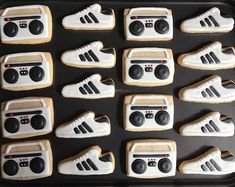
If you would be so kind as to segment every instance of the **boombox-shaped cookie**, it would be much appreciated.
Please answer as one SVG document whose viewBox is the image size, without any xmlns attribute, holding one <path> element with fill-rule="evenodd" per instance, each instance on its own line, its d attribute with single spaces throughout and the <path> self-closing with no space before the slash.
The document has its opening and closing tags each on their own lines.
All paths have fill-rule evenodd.
<svg viewBox="0 0 235 187">
<path fill-rule="evenodd" d="M 157 131 L 170 129 L 173 127 L 174 115 L 174 107 L 173 100 L 172 96 L 167 95 L 149 94 L 138 94 L 134 95 L 125 96 L 123 108 L 124 114 L 124 124 L 125 130 L 130 131 Z"/>
<path fill-rule="evenodd" d="M 172 51 L 171 49 L 161 48 L 156 48 L 150 47 L 152 48 L 138 48 L 126 49 L 123 54 L 123 80 L 125 84 L 139 86 L 160 86 L 172 83 L 174 75 L 174 61 Z"/>
<path fill-rule="evenodd" d="M 53 64 L 51 54 L 47 52 L 29 52 L 25 53 L 18 53 L 6 55 L 0 58 L 1 64 L 1 85 L 3 89 L 15 91 L 25 90 L 29 90 L 48 87 L 52 84 L 53 80 Z"/>
<path fill-rule="evenodd" d="M 53 162 L 52 153 L 50 143 L 48 140 L 38 140 L 34 141 L 28 141 L 15 143 L 7 144 L 2 145 L 1 150 L 1 172 L 2 178 L 10 180 L 28 180 L 46 177 L 51 176 L 52 172 L 52 168 Z"/>
<path fill-rule="evenodd" d="M 51 98 L 29 97 L 25 98 L 12 100 L 2 103 L 1 108 L 1 126 L 3 137 L 10 138 L 23 138 L 35 136 L 47 134 L 53 130 L 54 117 L 53 102 Z"/>
<path fill-rule="evenodd" d="M 166 8 L 146 7 L 141 7 L 139 8 L 125 9 L 124 14 L 124 29 L 126 39 L 132 41 L 164 41 L 171 40 L 173 37 L 173 21 L 172 14 L 171 10 Z"/>
<path fill-rule="evenodd" d="M 141 140 L 135 140 L 127 142 L 126 151 L 126 169 L 128 177 L 143 178 L 158 178 L 165 177 L 174 176 L 176 172 L 176 155 L 177 157 L 176 149 L 176 145 L 175 141 L 171 140 L 157 139 L 145 139 Z"/>
<path fill-rule="evenodd" d="M 0 30 L 2 43 L 15 44 L 33 44 L 49 42 L 52 36 L 52 19 L 50 10 L 47 6 L 37 5 L 28 5 L 26 6 L 20 6 L 5 8 L 7 9 L 0 10 Z"/>
</svg>

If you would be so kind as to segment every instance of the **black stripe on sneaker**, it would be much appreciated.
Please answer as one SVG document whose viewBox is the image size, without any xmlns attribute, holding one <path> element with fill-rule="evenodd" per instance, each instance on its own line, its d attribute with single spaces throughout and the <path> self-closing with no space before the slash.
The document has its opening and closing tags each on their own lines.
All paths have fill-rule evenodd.
<svg viewBox="0 0 235 187">
<path fill-rule="evenodd" d="M 207 129 L 203 126 L 202 125 L 201 130 L 203 133 L 207 133 Z"/>
<path fill-rule="evenodd" d="M 205 125 L 205 126 L 209 132 L 214 132 L 213 128 L 208 124 Z"/>
<path fill-rule="evenodd" d="M 97 56 L 96 56 L 92 50 L 89 50 L 88 52 L 91 57 L 95 62 L 99 62 L 99 60 Z"/>
<path fill-rule="evenodd" d="M 205 91 L 202 91 L 201 93 L 203 97 L 207 97 L 207 95 Z"/>
<path fill-rule="evenodd" d="M 216 55 L 212 52 L 209 53 L 210 55 L 216 63 L 220 63 L 220 61 Z"/>
<path fill-rule="evenodd" d="M 209 169 L 210 171 L 214 171 L 215 170 L 213 166 L 212 166 L 210 162 L 206 161 L 208 162 L 205 162 L 205 164 Z"/>
<path fill-rule="evenodd" d="M 211 27 L 212 25 L 209 19 L 207 18 L 204 19 L 208 26 Z"/>
<path fill-rule="evenodd" d="M 88 61 L 91 62 L 92 60 L 88 53 L 87 52 L 83 54 L 85 55 L 85 56 Z"/>
<path fill-rule="evenodd" d="M 97 94 L 101 93 L 100 92 L 94 84 L 90 81 L 89 80 L 88 84 L 93 91 Z"/>
<path fill-rule="evenodd" d="M 216 170 L 221 171 L 222 171 L 221 167 L 214 161 L 216 160 L 211 159 L 210 162 L 214 167 Z"/>
<path fill-rule="evenodd" d="M 80 163 L 77 163 L 76 165 L 78 169 L 78 170 L 83 171 L 84 169 Z"/>
<path fill-rule="evenodd" d="M 89 94 L 93 94 L 92 90 L 90 88 L 87 84 L 84 84 L 83 86 L 85 89 Z"/>
<path fill-rule="evenodd" d="M 92 160 L 88 158 L 87 160 L 86 160 L 89 165 L 92 169 L 97 171 L 99 169 L 97 167 Z"/>
<path fill-rule="evenodd" d="M 85 61 L 86 60 L 83 54 L 80 54 L 79 57 L 81 61 Z"/>
<path fill-rule="evenodd" d="M 78 126 L 78 127 L 81 132 L 85 134 L 87 133 L 87 132 L 83 126 L 81 125 Z"/>
<path fill-rule="evenodd" d="M 96 23 L 100 23 L 99 22 L 98 20 L 92 12 L 89 12 L 88 14 L 92 20 Z"/>
<path fill-rule="evenodd" d="M 204 21 L 202 20 L 201 19 L 200 23 L 202 27 L 205 27 L 206 25 Z"/>
<path fill-rule="evenodd" d="M 203 64 L 207 64 L 207 61 L 204 56 L 201 56 L 200 58 Z"/>
<path fill-rule="evenodd" d="M 87 93 L 83 87 L 79 87 L 79 91 L 84 95 L 88 94 Z"/>
<path fill-rule="evenodd" d="M 84 161 L 81 162 L 81 163 L 83 167 L 87 170 L 91 170 L 91 169 L 88 164 Z"/>
<path fill-rule="evenodd" d="M 220 132 L 220 130 L 212 120 L 210 120 L 209 123 L 213 128 L 216 132 Z"/>
<path fill-rule="evenodd" d="M 86 23 L 83 17 L 80 17 L 81 24 L 82 22 L 83 24 Z"/>
<path fill-rule="evenodd" d="M 92 23 L 92 20 L 86 15 L 84 16 L 86 20 L 88 23 Z"/>
<path fill-rule="evenodd" d="M 208 168 L 203 164 L 202 163 L 201 168 L 203 171 L 208 171 Z"/>
<path fill-rule="evenodd" d="M 211 21 L 215 26 L 215 27 L 219 27 L 220 26 L 218 22 L 216 21 L 214 17 L 210 15 L 209 18 Z"/>
<path fill-rule="evenodd" d="M 213 94 L 209 88 L 205 88 L 207 89 L 205 90 L 207 94 L 211 97 L 213 97 Z"/>
<path fill-rule="evenodd" d="M 78 128 L 76 127 L 73 129 L 76 134 L 80 134 L 80 132 Z"/>
<path fill-rule="evenodd" d="M 92 133 L 93 131 L 89 125 L 85 122 L 81 122 L 83 123 L 81 124 L 88 132 Z"/>
<path fill-rule="evenodd" d="M 214 63 L 214 62 L 210 56 L 211 55 L 207 54 L 205 56 L 207 60 L 208 60 L 210 64 Z"/>
<path fill-rule="evenodd" d="M 211 91 L 218 97 L 220 97 L 220 95 L 216 89 L 212 86 L 210 86 Z"/>
</svg>

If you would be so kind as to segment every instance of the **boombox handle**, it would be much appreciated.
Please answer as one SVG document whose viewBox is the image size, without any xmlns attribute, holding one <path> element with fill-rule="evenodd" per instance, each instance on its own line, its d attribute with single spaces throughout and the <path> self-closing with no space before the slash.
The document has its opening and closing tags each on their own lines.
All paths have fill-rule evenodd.
<svg viewBox="0 0 235 187">
<path fill-rule="evenodd" d="M 135 11 L 140 10 L 142 11 L 144 8 L 149 11 L 149 10 L 160 11 L 165 11 L 167 15 L 168 14 L 170 14 L 168 12 L 170 11 L 166 8 L 159 7 L 157 8 L 145 7 L 141 7 L 143 8 L 134 8 L 130 9 L 129 14 L 131 14 Z"/>
<path fill-rule="evenodd" d="M 13 10 L 29 9 L 39 8 L 41 11 L 41 13 L 44 13 L 43 7 L 40 5 L 29 5 L 27 6 L 19 6 L 6 8 L 3 12 L 1 16 L 5 16 L 8 11 Z"/>
<path fill-rule="evenodd" d="M 131 49 L 128 55 L 128 57 L 131 57 L 132 56 L 134 52 L 141 52 L 139 51 L 143 52 L 144 51 L 149 52 L 153 51 L 154 52 L 163 52 L 167 55 L 165 55 L 167 59 L 169 56 L 169 55 L 167 51 L 169 50 L 165 48 L 159 48 L 149 47 L 147 48 L 137 48 Z"/>
<path fill-rule="evenodd" d="M 145 146 L 149 145 L 148 144 L 152 146 L 152 145 L 156 146 L 159 145 L 164 146 L 165 145 L 169 147 L 170 151 L 174 150 L 173 149 L 171 145 L 169 145 L 169 142 L 147 142 L 149 143 L 143 142 L 137 142 L 139 143 L 134 143 L 132 146 L 130 151 L 135 151 L 135 147 L 140 145 Z"/>
<path fill-rule="evenodd" d="M 8 145 L 6 150 L 6 154 L 10 153 L 10 151 L 12 148 L 21 147 L 35 146 L 39 146 L 41 150 L 41 151 L 45 151 L 45 149 L 42 143 L 43 142 L 35 142 L 25 143 L 23 142 L 19 144 L 14 144 L 16 145 L 12 144 Z"/>
<path fill-rule="evenodd" d="M 46 104 L 44 100 L 40 98 L 34 98 L 32 99 L 26 99 L 12 100 L 7 102 L 4 110 L 8 110 L 9 106 L 12 104 L 20 103 L 27 102 L 40 102 L 42 106 L 42 107 L 46 107 Z"/>
<path fill-rule="evenodd" d="M 4 59 L 4 62 L 8 62 L 8 59 L 13 57 L 24 56 L 35 56 L 40 55 L 43 60 L 41 61 L 47 61 L 43 53 L 41 52 L 30 52 L 28 53 L 18 53 L 7 55 L 6 56 Z"/>
<path fill-rule="evenodd" d="M 163 100 L 163 101 L 165 105 L 169 105 L 169 103 L 166 97 L 164 96 L 156 95 L 158 96 L 152 95 L 150 95 L 151 99 L 156 99 Z M 142 95 L 135 95 L 137 96 L 133 96 L 133 97 L 130 104 L 135 104 L 136 100 L 141 99 L 146 99 L 146 96 Z"/>
</svg>

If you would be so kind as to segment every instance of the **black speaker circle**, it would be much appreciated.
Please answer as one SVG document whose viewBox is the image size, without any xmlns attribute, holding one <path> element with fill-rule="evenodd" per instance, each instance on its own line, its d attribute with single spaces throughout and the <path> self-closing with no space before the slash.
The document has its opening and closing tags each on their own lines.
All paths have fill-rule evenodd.
<svg viewBox="0 0 235 187">
<path fill-rule="evenodd" d="M 17 174 L 19 169 L 19 167 L 16 161 L 12 160 L 8 160 L 4 163 L 3 168 L 4 173 L 5 173 L 9 176 L 13 176 Z"/>
<path fill-rule="evenodd" d="M 19 76 L 18 72 L 14 69 L 8 69 L 5 71 L 4 72 L 3 76 L 5 81 L 10 84 L 12 84 L 16 83 L 19 77 Z"/>
<path fill-rule="evenodd" d="M 160 159 L 158 163 L 158 168 L 161 172 L 166 173 L 170 172 L 172 169 L 172 162 L 167 158 L 162 158 L 164 159 Z"/>
<path fill-rule="evenodd" d="M 144 114 L 140 113 L 142 112 L 137 111 L 133 112 L 130 116 L 129 119 L 132 125 L 137 126 L 138 127 L 143 125 L 145 121 L 145 117 Z"/>
<path fill-rule="evenodd" d="M 133 79 L 137 80 L 142 78 L 144 74 L 144 71 L 142 67 L 138 65 L 134 65 L 130 67 L 129 70 L 129 76 Z"/>
<path fill-rule="evenodd" d="M 42 158 L 38 157 L 33 158 L 30 162 L 30 168 L 32 172 L 37 173 L 42 173 L 44 171 L 45 167 L 45 162 Z"/>
<path fill-rule="evenodd" d="M 144 28 L 145 28 L 143 23 L 139 21 L 133 21 L 129 26 L 129 30 L 132 35 L 139 36 L 143 34 L 144 30 Z"/>
<path fill-rule="evenodd" d="M 11 22 L 9 22 L 5 24 L 3 28 L 4 34 L 9 37 L 13 37 L 17 35 L 18 31 L 18 27 L 15 23 Z"/>
<path fill-rule="evenodd" d="M 32 80 L 36 82 L 37 82 L 41 81 L 44 77 L 45 75 L 44 71 L 41 67 L 37 66 L 36 66 L 32 68 L 31 68 L 29 72 L 29 75 Z"/>
<path fill-rule="evenodd" d="M 131 164 L 132 170 L 133 172 L 138 174 L 142 174 L 146 171 L 147 167 L 147 165 L 145 161 L 141 159 L 136 159 L 132 164 L 132 166 Z"/>
<path fill-rule="evenodd" d="M 39 130 L 43 129 L 45 127 L 46 123 L 46 119 L 41 115 L 36 115 L 32 117 L 30 123 L 31 121 L 31 125 L 34 129 Z"/>
<path fill-rule="evenodd" d="M 37 35 L 42 33 L 44 29 L 44 26 L 42 22 L 38 20 L 34 20 L 30 22 L 29 26 L 29 30 L 32 34 Z"/>
<path fill-rule="evenodd" d="M 155 69 L 154 73 L 157 78 L 163 80 L 168 78 L 170 74 L 169 68 L 165 65 L 158 65 Z"/>
<path fill-rule="evenodd" d="M 162 19 L 158 20 L 157 20 L 154 25 L 155 31 L 160 34 L 164 34 L 168 32 L 169 30 L 169 25 L 167 21 Z"/>
<path fill-rule="evenodd" d="M 168 112 L 166 111 L 158 111 L 155 116 L 155 120 L 157 124 L 162 125 L 163 125 L 163 126 L 168 124 L 170 120 L 170 117 Z"/>
<path fill-rule="evenodd" d="M 18 120 L 15 118 L 8 118 L 4 123 L 4 127 L 7 132 L 11 133 L 15 133 L 19 131 L 20 124 Z"/>
</svg>

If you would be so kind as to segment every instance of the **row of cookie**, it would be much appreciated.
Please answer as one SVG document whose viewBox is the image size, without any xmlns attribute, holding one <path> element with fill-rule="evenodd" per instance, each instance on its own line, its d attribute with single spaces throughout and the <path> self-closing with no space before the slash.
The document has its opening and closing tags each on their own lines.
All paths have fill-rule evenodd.
<svg viewBox="0 0 235 187">
<path fill-rule="evenodd" d="M 9 7 L 1 10 L 0 21 L 1 28 L 0 33 L 2 42 L 10 44 L 32 44 L 49 42 L 52 37 L 52 16 L 49 7 L 42 5 L 29 5 L 25 6 Z M 148 41 L 171 40 L 173 37 L 173 18 L 171 9 L 156 7 L 140 7 L 138 8 L 124 9 L 124 31 L 127 40 L 142 41 Z M 83 30 L 107 30 L 115 28 L 115 15 L 113 9 L 102 10 L 100 4 L 93 4 L 86 8 L 77 12 L 77 13 L 63 17 L 62 24 L 66 29 Z M 194 18 L 188 19 L 182 22 L 180 27 L 182 32 L 195 33 L 215 33 L 228 32 L 232 30 L 234 26 L 234 22 L 233 18 L 222 17 L 218 8 L 214 7 L 198 16 Z"/>
<path fill-rule="evenodd" d="M 1 174 L 2 178 L 10 180 L 31 180 L 51 176 L 53 171 L 53 158 L 50 143 L 48 140 L 34 140 L 15 143 L 5 144 L 1 146 Z M 176 172 L 177 153 L 175 141 L 164 139 L 145 139 L 141 140 L 133 140 L 126 143 L 126 168 L 127 176 L 138 178 L 157 178 L 174 176 Z M 102 154 L 102 149 L 98 146 L 91 146 L 78 154 L 60 161 L 58 165 L 58 169 L 59 173 L 69 175 L 105 175 L 113 173 L 115 166 L 115 158 L 112 152 L 107 152 Z M 181 163 L 179 167 L 179 171 L 185 174 L 220 175 L 227 174 L 235 172 L 235 157 L 231 153 L 227 151 L 222 154 L 218 148 L 214 147 L 203 154 L 190 160 L 186 160 Z"/>
</svg>

